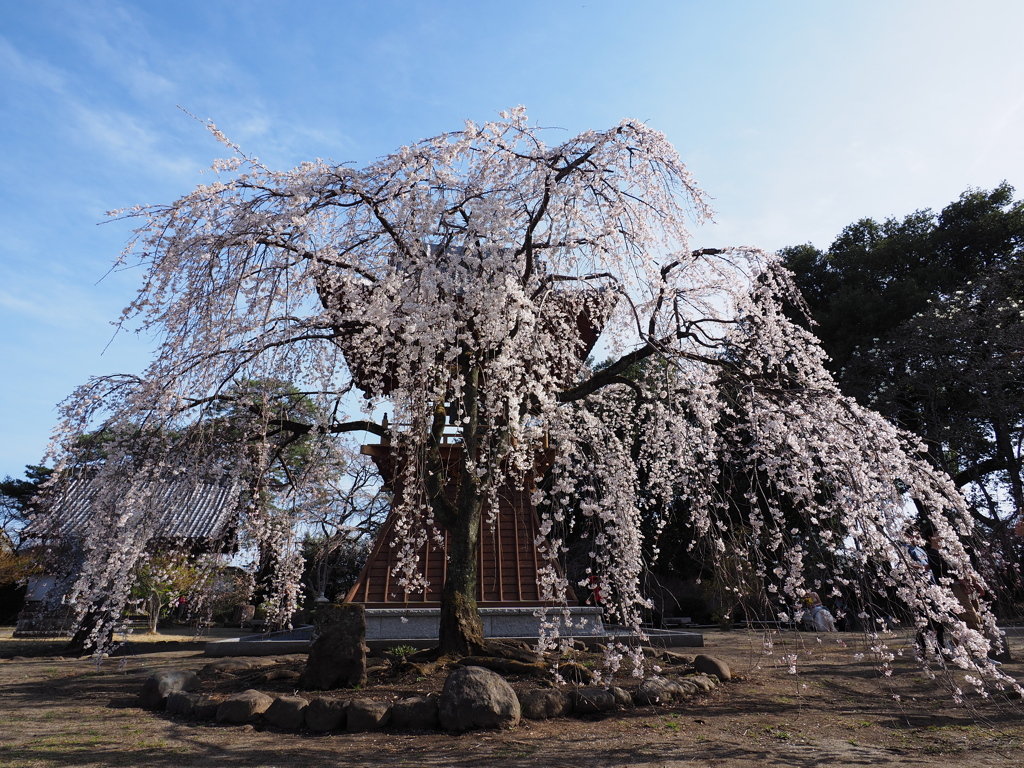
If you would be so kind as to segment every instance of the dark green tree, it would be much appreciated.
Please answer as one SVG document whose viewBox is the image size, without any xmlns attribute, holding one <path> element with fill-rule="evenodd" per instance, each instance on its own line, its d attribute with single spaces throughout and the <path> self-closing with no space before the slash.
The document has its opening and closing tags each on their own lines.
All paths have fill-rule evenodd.
<svg viewBox="0 0 1024 768">
<path fill-rule="evenodd" d="M 1024 519 L 1024 476 L 1021 458 L 1024 435 L 1024 382 L 1019 371 L 1024 349 L 1024 202 L 1014 199 L 1014 189 L 1005 183 L 990 191 L 968 190 L 938 214 L 927 209 L 881 223 L 866 218 L 847 227 L 825 252 L 808 245 L 784 249 L 783 256 L 805 296 L 817 325 L 813 329 L 831 358 L 830 366 L 843 391 L 921 438 L 931 462 L 948 473 L 971 500 L 971 512 L 981 525 L 975 546 L 999 552 L 990 562 L 1020 560 L 1019 545 L 1012 533 L 1014 522 Z M 1003 571 L 1016 584 L 1020 577 L 1012 565 Z"/>
<path fill-rule="evenodd" d="M 28 520 L 29 514 L 33 511 L 34 500 L 44 484 L 50 477 L 52 470 L 44 466 L 26 465 L 24 479 L 7 476 L 0 482 L 0 533 L 6 546 L 14 550 L 18 549 L 20 542 L 20 532 Z"/>
<path fill-rule="evenodd" d="M 303 559 L 299 550 L 287 544 L 295 535 L 299 507 L 309 516 L 313 507 L 322 511 L 311 518 L 330 537 L 338 525 L 344 525 L 364 510 L 353 508 L 351 487 L 339 492 L 332 481 L 337 476 L 350 474 L 353 457 L 342 458 L 332 437 L 318 432 L 317 426 L 327 421 L 308 394 L 289 382 L 265 378 L 238 381 L 213 397 L 211 410 L 216 416 L 207 426 L 216 440 L 226 445 L 245 445 L 249 448 L 240 454 L 246 465 L 242 474 L 249 486 L 248 492 L 252 500 L 249 514 L 263 517 L 261 524 L 249 528 L 257 533 L 243 543 L 252 546 L 257 553 L 253 600 L 257 604 L 278 602 L 281 592 L 279 572 L 283 569 L 302 569 Z M 311 468 L 323 464 L 326 454 L 334 457 L 329 463 L 334 471 L 323 474 L 312 495 L 298 491 Z M 290 602 L 269 621 L 276 628 L 286 625 L 293 606 Z M 362 480 L 358 487 L 362 490 L 367 472 L 357 472 Z M 202 437 L 210 441 L 210 433 Z"/>
<path fill-rule="evenodd" d="M 34 571 L 35 565 L 31 556 L 23 544 L 21 532 L 34 508 L 34 500 L 52 471 L 42 466 L 30 465 L 26 467 L 24 479 L 17 479 L 7 476 L 0 482 L 0 621 L 12 620 L 21 608 L 24 595 L 24 585 L 27 579 Z"/>
<path fill-rule="evenodd" d="M 1024 433 L 1016 368 L 1021 352 L 1021 300 L 1024 272 L 1020 261 L 1024 247 L 1024 202 L 1014 200 L 1014 189 L 1005 183 L 991 191 L 969 190 L 937 214 L 927 209 L 881 223 L 866 218 L 847 227 L 825 252 L 808 245 L 783 249 L 783 255 L 806 298 L 817 325 L 813 329 L 831 358 L 830 366 L 844 392 L 873 407 L 926 442 L 931 460 L 954 477 L 960 486 L 975 482 L 992 500 L 993 482 L 1009 495 L 1015 514 L 1024 513 L 1024 493 L 1021 489 L 1020 443 Z M 989 519 L 996 509 L 986 504 Z"/>
</svg>

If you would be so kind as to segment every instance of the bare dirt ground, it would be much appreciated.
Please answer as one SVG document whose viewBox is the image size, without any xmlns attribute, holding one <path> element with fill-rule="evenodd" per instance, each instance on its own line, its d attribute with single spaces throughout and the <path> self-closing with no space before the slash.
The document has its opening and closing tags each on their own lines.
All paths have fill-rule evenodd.
<svg viewBox="0 0 1024 768">
<path fill-rule="evenodd" d="M 0 637 L 0 765 L 21 768 L 48 766 L 246 767 L 323 766 L 570 766 L 574 768 L 685 766 L 1005 766 L 1024 765 L 1024 704 L 1004 696 L 967 695 L 965 707 L 954 705 L 948 685 L 962 685 L 962 672 L 930 679 L 913 661 L 912 638 L 901 634 L 888 639 L 895 656 L 890 678 L 881 674 L 862 636 L 853 633 L 816 638 L 813 634 L 786 632 L 769 636 L 771 654 L 766 654 L 764 633 L 705 631 L 705 652 L 727 660 L 739 679 L 673 707 L 639 707 L 595 718 L 525 722 L 513 731 L 462 734 L 384 732 L 319 736 L 191 722 L 135 708 L 135 697 L 148 673 L 163 668 L 201 669 L 208 661 L 197 645 L 133 642 L 135 654 L 103 661 L 61 659 L 58 644 Z M 1024 632 L 1011 632 L 1013 658 L 1024 659 Z M 1024 663 L 1017 661 L 1002 666 L 1008 674 L 1024 680 Z M 789 674 L 789 654 L 798 655 L 797 674 Z M 374 697 L 373 685 L 362 695 Z M 428 689 L 438 682 L 422 681 Z"/>
</svg>

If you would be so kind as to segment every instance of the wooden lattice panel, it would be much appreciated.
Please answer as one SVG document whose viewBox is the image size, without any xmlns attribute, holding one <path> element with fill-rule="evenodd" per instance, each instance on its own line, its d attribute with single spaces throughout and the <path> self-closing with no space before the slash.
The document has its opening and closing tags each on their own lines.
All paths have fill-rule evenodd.
<svg viewBox="0 0 1024 768">
<path fill-rule="evenodd" d="M 499 492 L 499 510 L 493 525 L 487 523 L 488 511 L 485 507 L 481 524 L 477 600 L 480 607 L 521 606 L 538 606 L 544 604 L 540 599 L 537 584 L 537 574 L 540 560 L 535 543 L 538 532 L 537 514 L 532 504 L 530 478 L 526 478 L 524 487 L 517 489 L 507 485 Z M 435 607 L 439 605 L 445 579 L 448 532 L 442 531 L 444 546 L 432 539 L 417 552 L 421 569 L 429 583 L 428 589 L 406 594 L 393 574 L 399 553 L 394 515 L 389 515 L 357 582 L 347 595 L 346 601 L 362 603 L 371 608 L 390 607 Z M 392 451 L 388 446 L 367 446 L 363 451 L 373 457 L 386 481 L 392 481 L 396 500 L 403 491 L 395 478 Z M 461 447 L 445 446 L 443 450 L 445 461 L 456 462 Z M 453 503 L 457 500 L 456 480 L 450 479 L 445 492 Z"/>
</svg>

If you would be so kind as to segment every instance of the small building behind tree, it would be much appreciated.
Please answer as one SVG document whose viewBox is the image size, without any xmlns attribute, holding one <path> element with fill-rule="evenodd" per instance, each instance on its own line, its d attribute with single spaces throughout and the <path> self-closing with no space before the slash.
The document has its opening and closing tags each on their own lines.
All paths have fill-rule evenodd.
<svg viewBox="0 0 1024 768">
<path fill-rule="evenodd" d="M 93 526 L 107 516 L 96 514 L 103 502 L 96 486 L 86 474 L 72 480 L 61 495 L 49 503 L 44 511 L 36 515 L 22 533 L 23 540 L 31 547 L 42 567 L 42 573 L 30 579 L 23 608 L 18 618 L 14 636 L 65 636 L 75 632 L 77 623 L 74 603 L 74 590 L 85 559 L 84 543 Z M 133 518 L 121 521 L 127 529 L 140 525 L 151 526 L 156 533 L 146 544 L 147 553 L 153 557 L 163 552 L 186 553 L 196 557 L 208 554 L 228 554 L 236 550 L 240 497 L 238 483 L 227 480 L 220 482 L 201 482 L 182 478 L 172 481 L 143 483 L 138 490 L 140 501 L 129 514 Z"/>
</svg>

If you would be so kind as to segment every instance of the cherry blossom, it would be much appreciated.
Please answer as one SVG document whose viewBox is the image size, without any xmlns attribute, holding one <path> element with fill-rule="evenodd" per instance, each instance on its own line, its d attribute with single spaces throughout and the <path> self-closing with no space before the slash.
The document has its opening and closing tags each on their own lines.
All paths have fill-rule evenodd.
<svg viewBox="0 0 1024 768">
<path fill-rule="evenodd" d="M 569 580 L 559 562 L 569 541 L 588 540 L 594 578 L 612 623 L 637 632 L 645 599 L 639 584 L 657 532 L 672 513 L 692 531 L 692 548 L 713 563 L 735 563 L 726 579 L 737 598 L 756 594 L 769 614 L 799 617 L 800 598 L 810 589 L 872 597 L 865 576 L 900 599 L 922 629 L 931 618 L 946 623 L 964 650 L 962 662 L 990 681 L 998 673 L 985 661 L 990 639 L 959 622 L 949 585 L 926 584 L 908 563 L 906 500 L 913 497 L 938 529 L 945 555 L 957 575 L 977 580 L 960 540 L 972 523 L 950 479 L 930 468 L 913 439 L 838 392 L 812 336 L 792 320 L 804 303 L 775 256 L 750 247 L 691 248 L 687 222 L 707 221 L 712 209 L 664 135 L 633 119 L 554 144 L 516 107 L 497 120 L 410 144 L 362 169 L 316 160 L 287 171 L 271 171 L 222 138 L 233 158 L 215 163 L 216 180 L 167 205 L 138 207 L 122 214 L 140 223 L 118 263 L 139 269 L 143 284 L 119 325 L 159 338 L 159 350 L 144 375 L 91 380 L 67 400 L 53 446 L 62 477 L 89 462 L 81 435 L 107 434 L 104 459 L 91 467 L 106 496 L 91 537 L 78 600 L 113 614 L 124 602 L 124 577 L 143 555 L 149 535 L 141 490 L 154 477 L 235 478 L 256 499 L 288 442 L 302 438 L 313 446 L 301 476 L 287 477 L 287 493 L 306 499 L 338 472 L 339 435 L 371 431 L 402 451 L 404 492 L 394 508 L 406 543 L 397 576 L 410 592 L 423 587 L 414 552 L 443 525 L 454 538 L 442 612 L 442 650 L 466 652 L 483 641 L 475 600 L 476 525 L 502 486 L 521 485 L 536 472 L 538 450 L 547 445 L 553 464 L 536 479 L 535 501 L 541 515 L 542 588 L 553 604 L 564 603 Z M 249 401 L 245 441 L 223 441 L 222 403 L 245 381 L 286 381 L 313 404 L 301 420 L 259 398 Z M 277 589 L 283 611 L 294 606 L 296 518 L 269 517 L 254 502 L 238 521 L 247 534 L 280 551 Z M 445 429 L 455 430 L 463 450 L 458 468 L 443 466 L 438 449 Z M 449 502 L 442 491 L 450 475 L 458 480 L 459 501 Z M 541 641 L 556 647 L 562 640 L 553 621 Z M 611 645 L 608 660 L 617 665 L 630 649 Z M 586 357 L 599 332 L 601 366 Z M 359 391 L 362 413 L 344 405 Z"/>
</svg>

